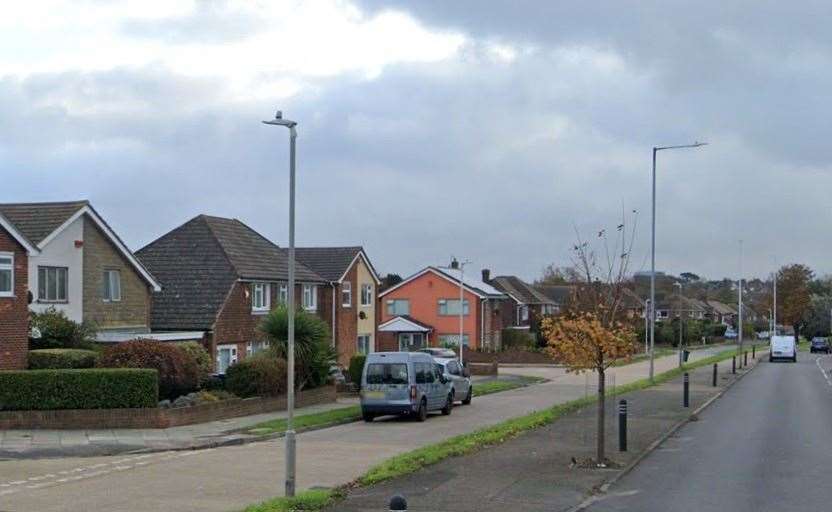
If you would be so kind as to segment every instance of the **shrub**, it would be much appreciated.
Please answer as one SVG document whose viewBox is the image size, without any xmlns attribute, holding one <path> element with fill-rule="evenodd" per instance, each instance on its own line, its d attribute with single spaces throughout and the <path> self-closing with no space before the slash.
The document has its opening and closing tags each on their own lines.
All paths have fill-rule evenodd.
<svg viewBox="0 0 832 512">
<path fill-rule="evenodd" d="M 158 380 L 156 371 L 147 369 L 59 369 L 55 370 L 0 371 L 0 409 L 5 410 L 97 409 L 102 408 L 133 408 L 156 407 L 158 400 Z"/>
<path fill-rule="evenodd" d="M 30 349 L 71 348 L 92 348 L 96 332 L 94 325 L 88 322 L 79 324 L 67 318 L 63 312 L 51 307 L 41 313 L 32 313 L 31 327 L 40 332 L 40 337 L 30 339 Z"/>
<path fill-rule="evenodd" d="M 724 336 L 728 326 L 721 324 L 715 324 L 710 326 L 710 335 L 716 337 L 722 337 Z"/>
<path fill-rule="evenodd" d="M 361 380 L 362 374 L 366 359 L 366 355 L 357 354 L 353 356 L 350 360 L 349 367 L 349 372 L 350 380 L 354 383 L 356 387 L 360 389 Z"/>
<path fill-rule="evenodd" d="M 274 357 L 266 352 L 248 357 L 228 368 L 225 375 L 225 384 L 228 391 L 240 397 L 265 396 L 275 396 L 283 393 L 286 389 L 287 368 L 285 360 Z"/>
<path fill-rule="evenodd" d="M 505 328 L 501 331 L 501 346 L 503 350 L 513 349 L 530 350 L 537 347 L 537 342 L 534 334 L 526 330 Z"/>
<path fill-rule="evenodd" d="M 98 363 L 100 368 L 148 368 L 157 369 L 159 376 L 159 395 L 166 399 L 174 399 L 179 396 L 194 391 L 198 386 L 198 369 L 193 359 L 186 356 L 184 352 L 175 345 L 155 341 L 138 339 L 132 341 L 124 342 L 107 348 Z"/>
<path fill-rule="evenodd" d="M 41 349 L 28 351 L 28 367 L 33 370 L 42 369 L 66 369 L 91 368 L 95 367 L 100 354 L 96 351 L 80 349 Z"/>
<path fill-rule="evenodd" d="M 181 343 L 176 345 L 186 356 L 192 359 L 197 368 L 198 380 L 198 385 L 201 389 L 207 383 L 214 371 L 214 363 L 208 351 L 200 343 L 193 341 Z"/>
</svg>

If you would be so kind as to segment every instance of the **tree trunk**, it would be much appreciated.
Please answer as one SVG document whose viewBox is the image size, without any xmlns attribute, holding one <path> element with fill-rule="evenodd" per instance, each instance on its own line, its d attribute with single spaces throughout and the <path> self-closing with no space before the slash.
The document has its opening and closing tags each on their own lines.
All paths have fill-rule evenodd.
<svg viewBox="0 0 832 512">
<path fill-rule="evenodd" d="M 597 464 L 603 464 L 605 461 L 605 370 L 600 368 L 597 372 L 598 376 L 598 400 L 597 402 L 598 408 L 597 412 L 596 453 Z"/>
<path fill-rule="evenodd" d="M 799 341 L 799 335 L 800 333 L 799 324 L 795 324 L 793 325 L 794 335 L 795 344 L 796 348 Z"/>
</svg>

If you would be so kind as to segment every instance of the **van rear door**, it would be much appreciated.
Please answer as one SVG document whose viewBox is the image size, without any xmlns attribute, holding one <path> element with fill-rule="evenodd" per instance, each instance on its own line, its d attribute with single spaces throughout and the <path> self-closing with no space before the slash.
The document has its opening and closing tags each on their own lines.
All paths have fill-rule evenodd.
<svg viewBox="0 0 832 512">
<path fill-rule="evenodd" d="M 408 399 L 408 366 L 406 362 L 385 362 L 383 363 L 371 363 L 367 365 L 366 384 L 366 389 L 363 395 L 366 403 L 376 403 L 392 401 L 404 400 Z"/>
</svg>

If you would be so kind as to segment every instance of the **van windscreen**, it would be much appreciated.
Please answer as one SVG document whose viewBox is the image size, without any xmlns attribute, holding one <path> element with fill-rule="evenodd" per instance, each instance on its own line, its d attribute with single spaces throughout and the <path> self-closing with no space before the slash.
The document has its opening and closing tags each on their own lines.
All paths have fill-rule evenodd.
<svg viewBox="0 0 832 512">
<path fill-rule="evenodd" d="M 369 364 L 367 372 L 367 384 L 408 384 L 408 378 L 407 365 L 403 363 L 386 363 L 382 364 Z"/>
</svg>

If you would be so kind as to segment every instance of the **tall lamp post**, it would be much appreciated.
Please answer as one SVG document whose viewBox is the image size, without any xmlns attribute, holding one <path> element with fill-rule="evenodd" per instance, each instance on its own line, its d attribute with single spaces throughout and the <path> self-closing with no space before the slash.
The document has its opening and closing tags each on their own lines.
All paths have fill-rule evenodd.
<svg viewBox="0 0 832 512">
<path fill-rule="evenodd" d="M 655 254 L 656 216 L 656 156 L 659 151 L 676 149 L 693 148 L 697 148 L 705 145 L 708 143 L 696 142 L 692 144 L 671 146 L 665 146 L 653 147 L 652 151 L 652 216 L 651 239 L 651 265 L 650 288 L 650 353 L 649 376 L 651 382 L 654 382 L 654 355 L 655 333 Z"/>
<path fill-rule="evenodd" d="M 683 301 L 682 282 L 675 282 L 674 285 L 678 287 L 679 291 L 678 309 L 679 313 L 679 366 L 681 367 L 684 361 L 683 352 Z"/>
<path fill-rule="evenodd" d="M 744 342 L 743 337 L 743 241 L 739 240 L 740 256 L 740 271 L 738 291 L 738 350 L 740 355 L 742 354 Z"/>
<path fill-rule="evenodd" d="M 287 313 L 287 419 L 285 437 L 285 496 L 290 497 L 295 496 L 296 452 L 295 432 L 293 427 L 295 400 L 294 379 L 295 317 L 295 184 L 296 140 L 297 136 L 296 127 L 297 123 L 283 118 L 281 111 L 277 111 L 273 120 L 263 121 L 263 124 L 287 127 L 290 133 L 290 155 L 289 206 L 289 245 L 288 268 Z"/>
<path fill-rule="evenodd" d="M 472 262 L 470 261 L 459 262 L 454 256 L 449 266 L 439 268 L 459 271 L 459 341 L 459 361 L 461 366 L 463 364 L 464 338 L 464 266 Z"/>
</svg>

